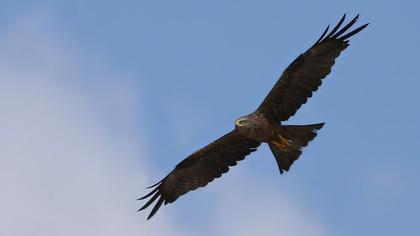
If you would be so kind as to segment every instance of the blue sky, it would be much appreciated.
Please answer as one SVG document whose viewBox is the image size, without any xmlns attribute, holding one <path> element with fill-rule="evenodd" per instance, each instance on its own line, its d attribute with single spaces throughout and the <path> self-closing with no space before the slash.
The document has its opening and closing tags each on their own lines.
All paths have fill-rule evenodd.
<svg viewBox="0 0 420 236">
<path fill-rule="evenodd" d="M 0 199 L 0 235 L 198 235 L 253 235 L 257 233 L 267 235 L 419 235 L 420 181 L 418 152 L 420 123 L 418 60 L 420 39 L 418 5 L 416 1 L 355 1 L 349 2 L 323 1 L 215 1 L 204 3 L 193 1 L 4 1 L 0 10 L 0 131 L 0 185 L 6 189 Z M 298 124 L 326 122 L 325 126 L 288 173 L 280 177 L 274 158 L 265 146 L 230 171 L 227 175 L 204 188 L 180 198 L 176 203 L 163 207 L 151 221 L 146 222 L 146 212 L 135 213 L 142 204 L 133 200 L 146 193 L 145 187 L 159 180 L 186 156 L 232 129 L 236 118 L 253 111 L 269 91 L 285 67 L 316 40 L 328 24 L 336 24 L 344 12 L 351 18 L 360 12 L 359 25 L 369 21 L 370 26 L 352 39 L 350 47 L 342 54 L 321 88 L 289 123 Z"/>
</svg>

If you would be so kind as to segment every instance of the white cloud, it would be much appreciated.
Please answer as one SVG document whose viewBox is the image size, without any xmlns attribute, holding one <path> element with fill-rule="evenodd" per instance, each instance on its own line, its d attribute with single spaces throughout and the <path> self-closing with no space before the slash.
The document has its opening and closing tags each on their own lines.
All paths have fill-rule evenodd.
<svg viewBox="0 0 420 236">
<path fill-rule="evenodd" d="M 126 132 L 114 134 L 107 124 L 107 115 L 111 116 L 117 127 L 128 128 L 137 107 L 135 92 L 128 86 L 101 86 L 94 91 L 84 90 L 80 84 L 85 78 L 79 72 L 75 55 L 65 48 L 54 35 L 53 29 L 48 25 L 49 17 L 44 11 L 18 21 L 0 41 L 0 113 L 0 185 L 2 189 L 0 197 L 0 235 L 144 235 L 177 235 L 180 231 L 162 214 L 152 222 L 145 222 L 145 216 L 135 212 L 139 205 L 135 200 L 147 182 L 146 167 L 137 160 L 146 153 L 131 140 L 138 140 L 137 136 Z M 110 104 L 123 108 L 116 110 L 98 112 L 97 106 L 104 107 Z M 157 227 L 158 223 L 166 227 Z M 109 97 L 102 94 L 112 94 Z"/>
<path fill-rule="evenodd" d="M 191 230 L 183 229 L 176 219 L 171 219 L 167 211 L 176 209 L 163 207 L 151 221 L 145 221 L 147 214 L 134 211 L 141 205 L 134 200 L 150 182 L 148 178 L 152 174 L 141 160 L 146 154 L 137 132 L 130 132 L 130 127 L 138 127 L 133 118 L 139 106 L 137 92 L 128 85 L 114 83 L 97 86 L 93 92 L 82 85 L 87 76 L 81 74 L 77 59 L 81 56 L 66 48 L 66 44 L 55 34 L 48 11 L 42 10 L 20 20 L 0 39 L 0 127 L 0 185 L 2 189 L 0 196 L 0 235 L 16 236 L 25 235 L 129 235 L 193 235 Z M 307 235 L 317 236 L 326 234 L 322 224 L 309 215 L 286 195 L 270 190 L 254 193 L 251 186 L 262 185 L 256 180 L 237 175 L 227 187 L 245 181 L 250 188 L 223 189 L 218 202 L 217 214 L 208 216 L 209 224 L 219 228 L 219 233 L 226 235 Z M 251 213 L 246 206 L 258 206 Z M 125 131 L 115 133 L 115 127 Z M 114 109 L 107 109 L 111 105 Z"/>
<path fill-rule="evenodd" d="M 328 235 L 327 230 L 315 214 L 311 214 L 307 209 L 300 207 L 298 202 L 292 199 L 291 195 L 284 191 L 280 192 L 273 187 L 274 181 L 266 184 L 255 176 L 249 176 L 248 172 L 246 177 L 240 172 L 230 179 L 225 189 L 221 190 L 225 193 L 220 199 L 220 208 L 215 212 L 220 212 L 215 217 L 221 227 L 221 235 L 262 235 L 266 236 L 277 235 L 300 236 L 308 235 L 315 236 L 323 236 Z"/>
</svg>

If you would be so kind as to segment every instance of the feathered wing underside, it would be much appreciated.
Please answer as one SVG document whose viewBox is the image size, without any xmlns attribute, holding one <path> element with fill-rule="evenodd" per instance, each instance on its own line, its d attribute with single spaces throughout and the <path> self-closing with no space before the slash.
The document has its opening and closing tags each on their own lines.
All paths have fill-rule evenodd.
<svg viewBox="0 0 420 236">
<path fill-rule="evenodd" d="M 344 15 L 336 26 L 328 33 L 329 26 L 315 43 L 315 44 L 297 58 L 288 66 L 263 102 L 257 110 L 262 113 L 268 118 L 275 121 L 285 121 L 295 114 L 298 109 L 307 101 L 322 83 L 322 79 L 326 77 L 330 72 L 335 60 L 345 48 L 349 46 L 349 38 L 364 29 L 369 24 L 365 24 L 347 33 L 347 30 L 358 20 L 358 15 L 346 25 L 340 29 L 346 15 Z"/>
<path fill-rule="evenodd" d="M 205 186 L 214 179 L 219 177 L 224 173 L 228 172 L 230 166 L 235 166 L 237 162 L 244 159 L 247 155 L 256 150 L 260 143 L 254 140 L 249 139 L 242 136 L 235 130 L 234 130 L 203 148 L 192 154 L 177 165 L 174 170 L 161 181 L 149 188 L 155 188 L 148 194 L 138 200 L 142 200 L 151 197 L 139 211 L 148 208 L 153 202 L 157 201 L 148 217 L 149 220 L 155 214 L 162 204 L 172 203 L 180 196 L 188 192 Z"/>
</svg>

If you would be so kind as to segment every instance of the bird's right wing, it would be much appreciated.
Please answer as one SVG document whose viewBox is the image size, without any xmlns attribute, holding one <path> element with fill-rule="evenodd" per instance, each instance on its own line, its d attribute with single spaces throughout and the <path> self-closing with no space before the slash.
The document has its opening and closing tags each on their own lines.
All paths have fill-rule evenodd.
<svg viewBox="0 0 420 236">
<path fill-rule="evenodd" d="M 155 205 L 148 217 L 149 220 L 155 214 L 162 204 L 172 203 L 180 196 L 199 187 L 204 187 L 214 179 L 219 177 L 228 171 L 230 166 L 236 165 L 237 161 L 243 160 L 247 155 L 256 150 L 260 142 L 241 136 L 235 129 L 229 133 L 203 148 L 197 151 L 185 159 L 176 166 L 174 170 L 161 181 L 149 188 L 156 187 L 148 194 L 138 200 L 142 200 L 151 197 L 149 200 L 139 211 L 145 209 L 157 200 Z"/>
<path fill-rule="evenodd" d="M 301 105 L 305 104 L 308 98 L 311 97 L 313 92 L 316 91 L 321 84 L 323 79 L 330 73 L 331 69 L 334 64 L 336 59 L 344 49 L 348 47 L 349 43 L 348 39 L 365 28 L 369 24 L 365 24 L 349 32 L 346 31 L 358 20 L 358 15 L 346 25 L 340 29 L 341 26 L 345 19 L 345 14 L 333 30 L 328 33 L 328 27 L 316 43 L 297 58 L 288 66 L 270 92 L 257 110 L 270 120 L 278 122 L 285 121 L 295 114 Z"/>
</svg>

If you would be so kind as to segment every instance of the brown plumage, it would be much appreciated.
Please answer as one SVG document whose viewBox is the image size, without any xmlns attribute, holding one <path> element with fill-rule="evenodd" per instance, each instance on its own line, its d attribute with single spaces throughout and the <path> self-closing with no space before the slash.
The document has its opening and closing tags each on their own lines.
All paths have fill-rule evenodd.
<svg viewBox="0 0 420 236">
<path fill-rule="evenodd" d="M 281 122 L 289 119 L 312 95 L 318 88 L 323 80 L 330 72 L 335 60 L 345 48 L 349 46 L 349 38 L 364 29 L 368 24 L 363 25 L 347 33 L 348 29 L 357 21 L 358 15 L 345 26 L 340 28 L 345 19 L 345 14 L 336 26 L 328 33 L 329 26 L 317 41 L 305 52 L 298 57 L 288 66 L 270 92 L 256 111 L 246 116 L 239 118 L 235 123 L 235 129 L 219 139 L 190 155 L 176 166 L 174 170 L 158 183 L 148 188 L 155 188 L 139 201 L 151 197 L 139 211 L 143 210 L 156 202 L 148 217 L 148 220 L 155 214 L 162 204 L 172 203 L 182 195 L 197 188 L 205 186 L 214 179 L 219 177 L 224 173 L 228 172 L 229 167 L 236 165 L 238 161 L 242 160 L 252 152 L 256 151 L 258 146 L 263 142 L 268 144 L 277 162 L 280 173 L 288 171 L 293 162 L 298 159 L 302 152 L 302 148 L 315 138 L 317 130 L 322 129 L 323 123 L 307 125 L 282 125 Z"/>
</svg>

